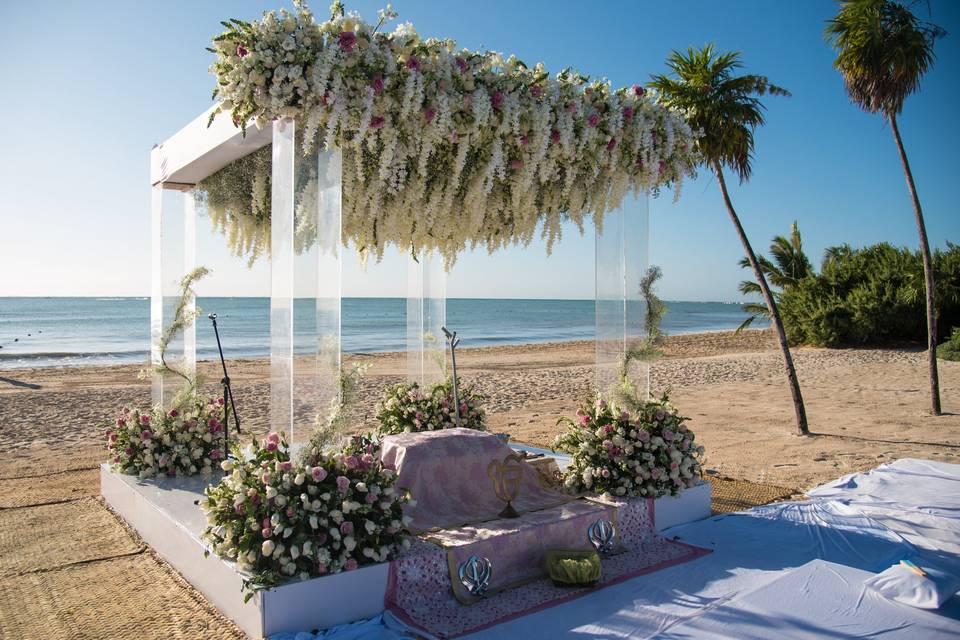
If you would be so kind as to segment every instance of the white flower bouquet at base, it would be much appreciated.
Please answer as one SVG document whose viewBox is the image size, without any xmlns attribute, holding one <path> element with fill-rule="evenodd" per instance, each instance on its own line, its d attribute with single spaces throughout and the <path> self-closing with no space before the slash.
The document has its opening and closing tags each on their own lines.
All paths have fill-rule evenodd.
<svg viewBox="0 0 960 640">
<path fill-rule="evenodd" d="M 327 454 L 314 447 L 296 462 L 291 461 L 287 444 L 279 434 L 271 433 L 263 444 L 253 441 L 250 460 L 224 460 L 222 467 L 226 474 L 219 484 L 209 487 L 201 504 L 209 523 L 202 537 L 214 553 L 235 561 L 239 569 L 250 575 L 245 584 L 247 600 L 257 590 L 273 587 L 292 578 L 306 579 L 356 569 L 362 565 L 388 561 L 408 545 L 402 506 L 410 500 L 407 493 L 395 487 L 396 475 L 371 454 Z"/>
<path fill-rule="evenodd" d="M 226 451 L 223 398 L 208 398 L 200 396 L 191 396 L 168 411 L 156 406 L 148 411 L 127 407 L 122 408 L 113 425 L 106 429 L 104 435 L 110 463 L 113 469 L 122 473 L 137 475 L 141 478 L 163 475 L 169 476 L 203 474 L 209 476 L 225 457 Z"/>
<path fill-rule="evenodd" d="M 632 412 L 616 408 L 602 399 L 583 405 L 576 413 L 576 419 L 562 418 L 560 422 L 569 425 L 569 430 L 555 439 L 553 449 L 571 454 L 572 459 L 563 476 L 565 490 L 572 492 L 608 493 L 615 496 L 656 498 L 665 495 L 676 495 L 697 483 L 701 475 L 701 458 L 705 448 L 694 443 L 695 435 L 685 424 L 687 418 L 680 416 L 665 395 L 659 399 L 640 403 Z"/>
</svg>

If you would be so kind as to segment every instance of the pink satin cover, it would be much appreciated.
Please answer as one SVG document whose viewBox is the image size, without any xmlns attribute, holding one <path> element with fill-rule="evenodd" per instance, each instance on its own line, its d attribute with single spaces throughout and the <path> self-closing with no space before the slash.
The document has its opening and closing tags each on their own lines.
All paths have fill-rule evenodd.
<svg viewBox="0 0 960 640">
<path fill-rule="evenodd" d="M 397 485 L 410 491 L 417 504 L 404 508 L 404 514 L 412 518 L 408 528 L 415 533 L 463 526 L 496 519 L 506 504 L 494 493 L 493 483 L 487 473 L 487 466 L 494 460 L 502 461 L 514 451 L 495 436 L 485 432 L 462 428 L 454 428 L 428 432 L 410 433 L 388 436 L 383 439 L 381 458 L 384 464 L 395 466 L 399 476 Z M 545 486 L 539 473 L 529 463 L 521 462 L 522 474 L 519 491 L 513 506 L 520 513 L 535 511 L 570 502 L 572 498 Z"/>
</svg>

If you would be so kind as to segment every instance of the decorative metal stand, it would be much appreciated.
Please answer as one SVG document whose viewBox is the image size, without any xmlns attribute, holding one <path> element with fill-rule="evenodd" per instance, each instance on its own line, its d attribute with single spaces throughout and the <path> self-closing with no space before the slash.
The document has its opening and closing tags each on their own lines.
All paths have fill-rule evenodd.
<svg viewBox="0 0 960 640">
<path fill-rule="evenodd" d="M 493 482 L 494 491 L 498 498 L 506 502 L 506 506 L 498 515 L 503 518 L 516 518 L 520 516 L 511 503 L 517 497 L 523 472 L 522 459 L 518 454 L 512 453 L 504 458 L 503 462 L 496 460 L 491 461 L 486 472 Z"/>
<path fill-rule="evenodd" d="M 457 332 L 450 332 L 445 326 L 441 328 L 446 337 L 450 348 L 452 369 L 452 381 L 455 410 L 455 419 L 458 426 L 460 422 L 460 407 L 458 391 L 458 378 L 455 354 L 455 350 L 461 341 L 457 337 Z"/>
<path fill-rule="evenodd" d="M 480 558 L 472 554 L 466 561 L 459 565 L 458 570 L 458 576 L 460 581 L 467 590 L 470 595 L 476 597 L 483 597 L 488 589 L 492 574 L 492 566 L 490 561 L 487 557 Z"/>
<path fill-rule="evenodd" d="M 229 413 L 233 414 L 236 429 L 238 436 L 241 434 L 239 417 L 236 409 L 230 379 L 227 372 L 227 369 L 218 332 L 217 317 L 217 313 L 211 313 L 207 316 L 212 322 L 218 347 L 219 355 L 223 372 L 223 376 L 221 383 L 223 386 L 224 408 L 224 454 L 228 455 L 228 433 Z"/>
</svg>

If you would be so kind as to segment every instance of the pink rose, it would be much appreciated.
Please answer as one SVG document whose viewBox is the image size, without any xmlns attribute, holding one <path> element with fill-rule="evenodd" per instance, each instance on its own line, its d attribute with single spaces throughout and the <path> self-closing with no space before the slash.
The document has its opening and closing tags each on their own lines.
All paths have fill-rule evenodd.
<svg viewBox="0 0 960 640">
<path fill-rule="evenodd" d="M 499 90 L 495 90 L 491 98 L 491 101 L 494 108 L 498 109 L 503 106 L 504 99 L 504 95 Z"/>
<path fill-rule="evenodd" d="M 510 169 L 517 170 L 523 167 L 523 161 L 519 159 L 514 159 L 509 162 Z M 461 411 L 465 411 L 465 405 L 461 405 Z"/>
<path fill-rule="evenodd" d="M 377 117 L 372 118 L 369 127 L 372 129 L 377 129 L 382 128 L 385 122 L 385 118 L 380 116 L 375 116 Z"/>
<path fill-rule="evenodd" d="M 288 506 L 286 510 L 286 514 L 288 518 L 293 518 L 295 514 L 295 510 L 293 506 Z"/>
<path fill-rule="evenodd" d="M 522 146 L 526 146 L 529 144 L 529 140 L 527 136 L 526 137 L 525 135 L 520 137 L 520 143 Z"/>
<path fill-rule="evenodd" d="M 353 51 L 357 43 L 357 38 L 354 32 L 350 31 L 342 31 L 338 36 L 338 42 L 340 49 L 344 52 L 349 53 Z"/>
<path fill-rule="evenodd" d="M 239 504 L 235 505 L 235 512 L 239 515 L 243 515 L 245 512 L 245 505 L 241 503 L 242 504 Z"/>
<path fill-rule="evenodd" d="M 350 486 L 350 482 L 348 478 L 344 476 L 337 476 L 336 482 L 338 489 L 341 493 L 346 493 Z"/>
<path fill-rule="evenodd" d="M 271 528 L 267 527 L 262 529 L 261 533 L 263 538 L 269 538 L 272 536 L 273 532 Z"/>
<path fill-rule="evenodd" d="M 555 143 L 561 142 L 560 141 L 561 137 L 559 131 L 556 130 L 552 130 L 550 137 L 551 141 Z"/>
<path fill-rule="evenodd" d="M 268 441 L 266 445 L 266 450 L 270 452 L 272 452 L 277 451 L 278 447 L 277 443 L 273 441 Z"/>
<path fill-rule="evenodd" d="M 215 460 L 219 459 L 223 457 L 223 452 L 219 449 L 214 449 L 210 452 L 209 457 L 211 460 Z"/>
<path fill-rule="evenodd" d="M 378 75 L 373 78 L 372 83 L 372 87 L 374 91 L 375 95 L 379 95 L 384 89 L 384 81 L 382 75 Z"/>
<path fill-rule="evenodd" d="M 367 493 L 366 498 L 366 500 L 365 498 L 367 504 L 372 504 L 377 501 L 378 497 L 376 494 L 372 493 Z"/>
<path fill-rule="evenodd" d="M 664 411 L 658 409 L 655 414 L 654 417 L 657 422 L 662 421 L 665 417 L 666 415 Z"/>
<path fill-rule="evenodd" d="M 349 571 L 355 570 L 358 568 L 358 564 L 356 560 L 351 558 L 345 562 L 344 566 L 344 570 Z"/>
<path fill-rule="evenodd" d="M 141 432 L 140 436 L 142 441 L 146 441 L 151 439 L 152 435 L 151 431 L 145 430 Z"/>
<path fill-rule="evenodd" d="M 655 480 L 659 479 L 662 473 L 661 469 L 658 467 L 654 467 L 656 468 L 651 469 L 650 474 L 651 478 Z"/>
<path fill-rule="evenodd" d="M 328 570 L 326 563 L 318 562 L 317 567 L 317 572 L 320 574 L 325 574 Z"/>
<path fill-rule="evenodd" d="M 620 416 L 620 420 L 624 422 L 628 422 L 630 419 L 630 415 L 628 411 L 622 411 L 621 415 Z"/>
<path fill-rule="evenodd" d="M 271 484 L 272 478 L 272 476 L 268 473 L 266 473 L 261 476 L 261 481 L 266 485 L 267 485 Z"/>
<path fill-rule="evenodd" d="M 262 528 L 266 529 L 270 527 L 271 527 L 271 521 L 269 517 L 265 517 L 262 522 Z"/>
<path fill-rule="evenodd" d="M 659 169 L 658 167 L 659 172 L 661 175 L 666 172 L 668 166 L 665 161 L 661 161 L 659 164 Z"/>
<path fill-rule="evenodd" d="M 574 113 L 578 110 L 577 104 L 575 101 L 571 101 L 566 104 L 566 111 L 570 113 Z"/>
<path fill-rule="evenodd" d="M 543 92 L 543 88 L 539 85 L 535 85 L 531 87 L 530 91 L 531 93 L 535 98 L 539 98 L 542 94 Z"/>
<path fill-rule="evenodd" d="M 580 418 L 580 424 L 584 426 L 586 426 L 590 421 L 590 417 L 587 415 L 581 415 Z"/>
<path fill-rule="evenodd" d="M 311 472 L 312 477 L 315 482 L 322 482 L 327 476 L 326 470 L 321 467 L 314 467 Z"/>
<path fill-rule="evenodd" d="M 461 73 L 465 73 L 468 69 L 468 65 L 466 61 L 463 57 L 455 57 L 455 63 L 458 69 Z"/>
<path fill-rule="evenodd" d="M 146 425 L 150 423 L 150 417 L 148 414 L 144 414 L 140 416 L 140 420 L 139 420 L 141 425 Z"/>
<path fill-rule="evenodd" d="M 650 438 L 649 432 L 645 430 L 640 430 L 638 433 L 637 439 L 644 443 L 649 442 Z"/>
<path fill-rule="evenodd" d="M 646 93 L 643 87 L 639 85 L 633 85 L 632 90 L 635 96 L 642 96 Z"/>
<path fill-rule="evenodd" d="M 597 127 L 599 123 L 599 115 L 595 113 L 589 116 L 587 120 L 589 126 L 593 127 Z"/>
<path fill-rule="evenodd" d="M 424 117 L 427 122 L 431 122 L 436 115 L 436 111 L 433 107 L 429 107 L 424 109 L 423 113 Z"/>
<path fill-rule="evenodd" d="M 411 56 L 407 61 L 405 66 L 409 70 L 414 70 L 419 71 L 421 68 L 421 63 L 417 57 Z"/>
<path fill-rule="evenodd" d="M 133 455 L 133 449 L 130 447 L 128 447 L 124 449 L 124 452 L 127 457 L 128 455 L 128 457 Z"/>
<path fill-rule="evenodd" d="M 345 536 L 354 533 L 354 526 L 350 521 L 345 521 L 341 523 L 339 529 L 341 534 Z"/>
<path fill-rule="evenodd" d="M 289 472 L 292 468 L 292 462 L 288 461 L 283 461 L 280 466 L 282 471 L 287 472 Z"/>
<path fill-rule="evenodd" d="M 169 412 L 169 416 L 173 418 L 177 417 L 179 414 L 178 410 L 176 409 L 171 409 Z"/>
<path fill-rule="evenodd" d="M 122 427 L 126 425 L 126 419 L 121 417 L 116 420 L 116 424 L 118 427 Z"/>
<path fill-rule="evenodd" d="M 374 456 L 370 453 L 366 453 L 361 457 L 361 461 L 365 467 L 370 467 L 374 462 Z"/>
<path fill-rule="evenodd" d="M 242 58 L 249 54 L 248 48 L 241 44 L 236 47 L 236 55 L 241 58 Z"/>
<path fill-rule="evenodd" d="M 631 121 L 634 115 L 634 111 L 632 107 L 627 106 L 622 110 L 623 118 L 627 121 Z"/>
<path fill-rule="evenodd" d="M 272 432 L 268 435 L 267 440 L 275 443 L 279 443 L 280 439 L 280 438 L 279 434 L 275 432 Z"/>
<path fill-rule="evenodd" d="M 603 427 L 604 432 L 607 434 L 613 433 L 614 429 L 613 425 L 609 424 Z"/>
<path fill-rule="evenodd" d="M 344 464 L 348 469 L 353 470 L 357 469 L 359 466 L 359 461 L 357 457 L 350 455 L 352 456 L 347 456 L 344 460 Z"/>
<path fill-rule="evenodd" d="M 608 142 L 606 146 L 607 151 L 612 151 L 616 148 L 617 144 L 617 140 L 613 138 L 611 138 Z"/>
</svg>

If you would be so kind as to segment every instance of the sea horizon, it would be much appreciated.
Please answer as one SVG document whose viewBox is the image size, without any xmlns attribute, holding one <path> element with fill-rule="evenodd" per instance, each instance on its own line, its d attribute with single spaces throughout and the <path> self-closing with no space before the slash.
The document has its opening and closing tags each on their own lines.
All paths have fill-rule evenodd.
<svg viewBox="0 0 960 640">
<path fill-rule="evenodd" d="M 21 368 L 144 363 L 149 355 L 150 298 L 145 296 L 19 296 L 0 298 L 0 370 Z M 577 341 L 594 339 L 594 299 L 504 298 L 447 298 L 447 324 L 462 337 L 462 348 Z M 406 350 L 406 299 L 397 297 L 344 297 L 342 307 L 342 350 L 348 353 L 398 352 Z M 204 313 L 215 312 L 226 358 L 256 358 L 269 356 L 269 296 L 200 296 L 197 303 Z M 736 302 L 666 301 L 667 311 L 660 326 L 666 335 L 714 332 L 736 329 L 747 316 Z M 197 360 L 209 360 L 217 357 L 217 347 L 210 322 L 203 316 L 197 320 Z M 303 299 L 302 313 L 309 314 L 308 299 Z"/>
</svg>

